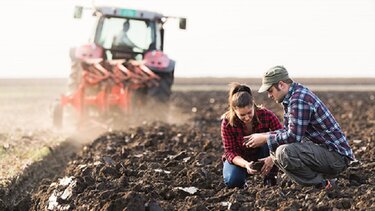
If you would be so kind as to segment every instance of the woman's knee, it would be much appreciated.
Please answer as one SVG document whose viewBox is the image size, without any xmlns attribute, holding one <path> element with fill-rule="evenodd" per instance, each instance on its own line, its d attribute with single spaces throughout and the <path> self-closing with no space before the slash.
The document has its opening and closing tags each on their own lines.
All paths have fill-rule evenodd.
<svg viewBox="0 0 375 211">
<path fill-rule="evenodd" d="M 260 146 L 259 153 L 258 157 L 260 158 L 264 158 L 269 156 L 270 155 L 269 148 L 267 144 L 264 144 L 261 148 Z"/>
<path fill-rule="evenodd" d="M 234 173 L 229 173 L 224 175 L 224 183 L 227 187 L 231 188 L 238 187 L 243 187 L 245 183 L 246 178 L 241 175 Z"/>
<path fill-rule="evenodd" d="M 228 161 L 225 161 L 223 171 L 223 175 L 224 183 L 227 187 L 231 188 L 236 187 L 242 187 L 245 183 L 247 173 L 246 170 L 233 164 L 228 163 Z"/>
</svg>

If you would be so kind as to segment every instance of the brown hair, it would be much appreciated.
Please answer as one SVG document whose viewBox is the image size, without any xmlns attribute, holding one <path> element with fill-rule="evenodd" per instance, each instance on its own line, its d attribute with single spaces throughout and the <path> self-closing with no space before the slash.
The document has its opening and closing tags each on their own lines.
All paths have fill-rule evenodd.
<svg viewBox="0 0 375 211">
<path fill-rule="evenodd" d="M 278 91 L 280 91 L 280 90 L 278 86 L 279 82 L 281 81 L 283 81 L 285 83 L 289 84 L 289 85 L 293 83 L 293 80 L 289 78 L 290 79 L 281 80 L 278 82 L 273 84 L 272 85 L 270 88 L 272 87 L 276 87 L 274 88 Z"/>
<path fill-rule="evenodd" d="M 256 111 L 260 108 L 255 104 L 252 94 L 251 88 L 245 84 L 241 84 L 237 82 L 233 82 L 229 84 L 230 88 L 228 95 L 228 111 L 224 114 L 224 118 L 228 119 L 229 124 L 234 127 L 234 121 L 236 117 L 235 110 L 237 108 L 243 108 L 247 106 L 254 106 L 254 111 Z"/>
</svg>

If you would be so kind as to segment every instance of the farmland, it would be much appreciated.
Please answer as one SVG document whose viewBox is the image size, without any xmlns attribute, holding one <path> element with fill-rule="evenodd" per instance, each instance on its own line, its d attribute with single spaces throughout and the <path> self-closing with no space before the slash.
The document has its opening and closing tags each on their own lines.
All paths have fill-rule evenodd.
<svg viewBox="0 0 375 211">
<path fill-rule="evenodd" d="M 226 189 L 222 181 L 222 164 L 220 159 L 223 152 L 220 135 L 220 115 L 226 110 L 227 84 L 233 80 L 249 84 L 255 91 L 261 79 L 213 78 L 177 78 L 173 90 L 170 107 L 170 113 L 163 117 L 152 115 L 156 112 L 146 112 L 137 116 L 137 120 L 112 130 L 107 129 L 80 131 L 69 128 L 59 130 L 52 128 L 51 106 L 65 89 L 65 81 L 60 79 L 20 79 L 0 81 L 0 114 L 2 118 L 0 125 L 0 159 L 1 170 L 0 209 L 40 210 L 50 206 L 55 209 L 106 209 L 127 208 L 134 211 L 143 208 L 162 208 L 166 210 L 187 209 L 199 210 L 246 209 L 311 209 L 315 208 L 328 209 L 339 208 L 354 209 L 373 209 L 375 190 L 374 184 L 375 130 L 375 79 L 296 79 L 312 88 L 331 110 L 349 139 L 358 160 L 340 176 L 337 189 L 332 192 L 327 192 L 309 187 L 302 187 L 289 182 L 280 172 L 279 186 L 266 189 L 260 183 L 261 178 L 257 176 L 249 177 L 249 187 L 242 189 Z M 281 120 L 282 114 L 281 107 L 265 97 L 254 92 L 255 101 L 274 111 Z M 48 200 L 52 196 L 60 197 L 59 192 L 65 191 L 69 186 L 72 190 L 69 195 L 53 204 Z M 68 186 L 60 185 L 63 178 L 71 178 Z M 183 190 L 188 187 L 195 187 L 197 191 L 192 194 Z"/>
</svg>

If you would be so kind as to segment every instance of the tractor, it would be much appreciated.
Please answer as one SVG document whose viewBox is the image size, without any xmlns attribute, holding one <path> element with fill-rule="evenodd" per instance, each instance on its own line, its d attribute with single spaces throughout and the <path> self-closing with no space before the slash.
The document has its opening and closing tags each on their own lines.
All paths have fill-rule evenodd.
<svg viewBox="0 0 375 211">
<path fill-rule="evenodd" d="M 73 110 L 78 126 L 88 121 L 100 121 L 107 120 L 114 116 L 122 119 L 131 114 L 138 108 L 150 102 L 167 103 L 171 93 L 171 89 L 174 79 L 175 61 L 171 59 L 163 52 L 164 40 L 164 25 L 168 19 L 178 19 L 180 29 L 186 29 L 186 18 L 165 16 L 156 12 L 115 7 L 89 7 L 76 6 L 74 12 L 74 18 L 79 19 L 88 13 L 94 20 L 94 32 L 88 42 L 78 47 L 74 47 L 70 49 L 71 67 L 68 83 L 68 90 L 58 101 L 53 110 L 53 125 L 59 128 L 63 126 L 64 110 L 68 109 Z"/>
</svg>

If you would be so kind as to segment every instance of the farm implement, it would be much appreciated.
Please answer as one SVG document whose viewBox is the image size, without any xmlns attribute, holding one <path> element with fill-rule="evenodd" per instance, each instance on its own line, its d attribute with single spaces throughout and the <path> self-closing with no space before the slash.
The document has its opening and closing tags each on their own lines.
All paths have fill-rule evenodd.
<svg viewBox="0 0 375 211">
<path fill-rule="evenodd" d="M 174 78 L 175 62 L 168 57 L 163 51 L 164 41 L 164 30 L 163 26 L 167 19 L 177 17 L 169 17 L 153 12 L 112 7 L 95 7 L 91 8 L 75 7 L 75 18 L 80 19 L 86 17 L 84 11 L 89 10 L 89 18 L 94 18 L 95 33 L 90 36 L 89 43 L 71 49 L 71 71 L 68 84 L 69 88 L 68 92 L 61 97 L 53 112 L 53 122 L 55 127 L 62 127 L 65 107 L 73 108 L 78 126 L 89 120 L 95 120 L 102 121 L 114 116 L 121 118 L 125 115 L 130 115 L 135 110 L 151 100 L 163 103 L 167 102 L 171 93 L 171 88 Z M 186 18 L 178 18 L 181 30 L 186 28 Z"/>
</svg>

